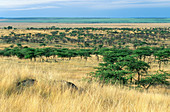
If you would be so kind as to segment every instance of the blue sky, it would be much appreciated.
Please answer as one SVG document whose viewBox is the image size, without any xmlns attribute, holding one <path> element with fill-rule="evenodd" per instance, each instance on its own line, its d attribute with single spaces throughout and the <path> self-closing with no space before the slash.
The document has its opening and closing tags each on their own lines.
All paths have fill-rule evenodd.
<svg viewBox="0 0 170 112">
<path fill-rule="evenodd" d="M 0 17 L 124 17 L 122 18 L 131 17 L 170 17 L 170 0 L 0 0 Z"/>
</svg>

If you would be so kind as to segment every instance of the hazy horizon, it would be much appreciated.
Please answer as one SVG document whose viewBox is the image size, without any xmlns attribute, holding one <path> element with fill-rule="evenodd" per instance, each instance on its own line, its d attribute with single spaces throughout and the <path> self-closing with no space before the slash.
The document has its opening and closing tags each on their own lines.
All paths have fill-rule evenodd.
<svg viewBox="0 0 170 112">
<path fill-rule="evenodd" d="M 102 18 L 100 19 L 104 18 L 109 19 L 110 18 L 114 18 L 112 19 L 116 18 L 114 19 L 119 18 L 126 18 L 124 19 L 129 18 L 130 20 L 130 18 L 134 19 L 132 18 L 139 19 L 137 18 L 141 19 L 143 18 L 146 19 L 148 18 L 149 19 L 155 18 L 156 19 L 162 18 L 160 19 L 169 18 L 170 18 L 170 16 L 168 17 L 101 17 L 103 16 L 99 17 L 101 16 L 91 17 L 92 16 L 86 17 L 81 16 L 83 17 L 74 16 L 72 17 L 66 17 L 68 16 L 64 17 L 60 16 L 62 17 L 53 17 L 41 16 L 43 17 L 39 16 L 41 17 L 36 16 L 38 17 L 34 16 L 30 16 L 26 17 L 28 16 L 23 17 L 25 16 L 18 17 L 12 16 L 14 17 L 0 17 L 0 19 L 6 19 L 19 18 L 88 18 L 86 19 L 91 18 L 95 18 L 99 19 Z"/>
</svg>

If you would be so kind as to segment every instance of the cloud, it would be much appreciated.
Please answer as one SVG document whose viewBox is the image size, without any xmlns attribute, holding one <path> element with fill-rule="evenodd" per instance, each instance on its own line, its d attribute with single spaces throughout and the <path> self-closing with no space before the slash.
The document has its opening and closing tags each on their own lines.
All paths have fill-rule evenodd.
<svg viewBox="0 0 170 112">
<path fill-rule="evenodd" d="M 135 8 L 140 7 L 138 8 L 151 7 L 170 7 L 170 0 L 0 0 L 0 9 L 9 10 L 9 9 L 18 10 L 30 10 L 43 9 L 47 8 L 68 7 L 82 7 L 86 8 L 101 9 L 107 9 L 124 8 Z M 51 5 L 55 5 L 56 6 L 51 6 Z"/>
<path fill-rule="evenodd" d="M 170 7 L 170 0 L 115 0 L 111 2 L 105 2 L 104 4 L 100 4 L 102 3 L 92 6 L 94 8 L 100 9 L 102 6 L 102 9 L 112 9 L 127 8 L 145 8 L 150 7 L 148 8 L 157 7 Z"/>
<path fill-rule="evenodd" d="M 20 10 L 31 10 L 44 9 L 56 8 L 60 8 L 61 7 L 53 6 L 43 6 L 45 7 L 41 6 L 43 7 L 34 7 L 24 8 L 12 9 L 9 10 L 15 10 L 13 11 L 17 10 L 15 11 Z"/>
<path fill-rule="evenodd" d="M 3 8 L 13 8 L 26 6 L 38 4 L 43 4 L 55 1 L 60 1 L 58 0 L 11 0 L 13 1 L 9 0 L 0 0 L 0 7 Z"/>
</svg>

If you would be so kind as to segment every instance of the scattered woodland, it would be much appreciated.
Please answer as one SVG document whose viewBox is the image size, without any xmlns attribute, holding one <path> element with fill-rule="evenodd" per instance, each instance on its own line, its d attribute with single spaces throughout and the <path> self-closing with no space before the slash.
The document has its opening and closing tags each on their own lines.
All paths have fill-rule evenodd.
<svg viewBox="0 0 170 112">
<path fill-rule="evenodd" d="M 108 111 L 125 112 L 123 111 L 131 112 L 135 111 L 142 112 L 149 111 L 160 112 L 158 111 L 167 112 L 170 110 L 168 101 L 170 101 L 169 97 L 170 71 L 169 61 L 170 57 L 170 27 L 148 28 L 95 28 L 91 27 L 73 28 L 61 28 L 53 26 L 52 27 L 40 28 L 29 27 L 24 29 L 14 28 L 11 26 L 0 28 L 0 56 L 2 65 L 0 65 L 1 69 L 0 72 L 1 78 L 7 75 L 0 83 L 0 92 L 3 93 L 0 98 L 3 102 L 8 103 L 16 97 L 21 100 L 15 103 L 23 102 L 23 100 L 27 95 L 31 97 L 35 104 L 31 104 L 37 112 L 42 111 L 61 111 L 59 110 L 68 111 L 87 111 L 91 112 L 94 111 L 99 112 Z M 58 79 L 68 80 L 78 85 L 78 90 L 73 95 L 73 91 L 58 92 L 55 88 L 55 83 L 50 83 L 56 79 L 56 74 Z M 12 86 L 18 80 L 30 77 L 31 72 L 32 73 L 31 77 L 38 79 L 38 84 L 24 89 L 23 92 L 18 94 L 17 89 L 10 89 L 13 88 L 17 88 Z M 16 111 L 32 111 L 29 106 L 20 107 L 15 109 L 12 107 Z M 12 72 L 8 73 L 8 69 L 14 69 L 14 76 L 12 76 Z M 1 111 L 5 110 L 6 105 L 3 105 Z M 61 97 L 67 99 L 65 104 Z M 155 93 L 154 92 L 155 87 L 159 91 Z M 10 76 L 14 79 L 7 80 Z M 53 74 L 47 77 L 46 74 Z M 20 66 L 22 69 L 22 74 L 20 71 Z M 7 86 L 4 81 L 8 82 Z M 43 81 L 41 77 L 45 77 Z M 13 111 L 7 109 L 5 111 Z M 72 70 L 73 68 L 74 72 L 68 70 Z M 58 108 L 54 106 L 59 105 Z M 145 105 L 142 104 L 143 101 Z"/>
<path fill-rule="evenodd" d="M 95 28 L 91 27 L 79 28 L 60 28 L 53 26 L 49 28 L 36 28 L 32 27 L 24 29 L 23 30 L 14 28 L 12 26 L 4 27 L 4 29 L 1 29 L 1 36 L 0 40 L 1 42 L 10 43 L 34 43 L 43 44 L 41 43 L 48 44 L 55 44 L 53 45 L 63 44 L 74 45 L 80 47 L 94 47 L 98 45 L 108 46 L 107 47 L 120 44 L 123 45 L 135 47 L 135 48 L 139 46 L 151 46 L 155 45 L 159 46 L 161 45 L 168 46 L 169 40 L 169 30 L 170 28 L 122 28 Z M 7 28 L 10 31 L 6 31 Z"/>
</svg>

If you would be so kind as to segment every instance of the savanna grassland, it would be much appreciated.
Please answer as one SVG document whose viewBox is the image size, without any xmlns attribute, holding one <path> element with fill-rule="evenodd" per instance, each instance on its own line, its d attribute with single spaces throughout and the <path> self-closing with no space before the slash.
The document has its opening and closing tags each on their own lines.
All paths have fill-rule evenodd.
<svg viewBox="0 0 170 112">
<path fill-rule="evenodd" d="M 163 88 L 159 87 L 151 88 L 149 92 L 141 90 L 141 91 L 131 89 L 131 90 L 125 87 L 110 85 L 106 85 L 102 87 L 100 84 L 93 82 L 89 83 L 85 81 L 82 81 L 82 78 L 85 78 L 87 73 L 94 71 L 93 67 L 97 66 L 98 62 L 94 57 L 87 61 L 78 59 L 73 59 L 70 61 L 64 61 L 57 63 L 50 63 L 32 62 L 24 60 L 20 60 L 15 57 L 8 58 L 4 57 L 3 59 L 1 56 L 0 67 L 1 78 L 0 87 L 1 96 L 0 99 L 1 105 L 0 111 L 5 112 L 43 112 L 56 112 L 60 111 L 73 112 L 77 111 L 88 112 L 125 112 L 123 111 L 132 112 L 169 112 L 169 101 L 170 101 L 168 88 Z M 77 85 L 79 88 L 83 88 L 85 90 L 81 93 L 78 91 L 74 93 L 70 93 L 70 91 L 66 91 L 62 93 L 56 90 L 56 85 L 52 85 L 49 83 L 55 80 L 65 80 L 70 81 Z M 38 79 L 38 83 L 32 87 L 26 88 L 23 92 L 19 94 L 10 88 L 14 87 L 18 78 L 23 79 L 27 77 L 32 78 Z"/>
<path fill-rule="evenodd" d="M 95 28 L 91 27 L 77 28 L 61 28 L 52 26 L 40 28 L 33 27 L 17 28 L 5 26 L 0 29 L 0 112 L 58 112 L 62 111 L 67 112 L 170 112 L 170 100 L 169 91 L 170 93 L 169 85 L 164 85 L 159 82 L 152 85 L 149 89 L 145 89 L 143 86 L 139 87 L 136 86 L 137 73 L 133 70 L 134 80 L 127 79 L 126 84 L 110 83 L 103 84 L 99 79 L 95 79 L 88 73 L 96 71 L 95 67 L 99 67 L 99 63 L 107 63 L 108 59 L 113 56 L 108 53 L 113 53 L 115 49 L 118 50 L 127 50 L 133 57 L 133 53 L 136 53 L 134 62 L 145 62 L 151 67 L 148 67 L 147 72 L 151 74 L 156 73 L 159 69 L 165 71 L 169 74 L 170 72 L 170 66 L 168 63 L 169 44 L 170 38 L 169 27 L 127 28 L 129 27 L 121 28 Z M 69 89 L 64 91 L 57 90 L 56 80 L 65 80 L 74 83 L 79 89 L 73 92 Z M 22 80 L 27 78 L 36 79 L 37 82 L 32 86 L 26 87 L 19 93 L 16 84 L 18 80 Z M 144 51 L 148 50 L 152 52 L 148 55 L 144 56 L 135 51 Z M 139 71 L 142 75 L 141 78 L 145 78 L 147 74 Z M 158 55 L 164 52 L 166 56 Z M 129 73 L 122 77 L 125 78 Z"/>
<path fill-rule="evenodd" d="M 16 22 L 14 23 L 2 22 L 1 24 L 0 22 L 0 27 L 3 28 L 3 27 L 12 26 L 16 28 L 25 28 L 30 27 L 41 28 L 50 27 L 54 26 L 62 28 L 77 28 L 75 27 L 79 28 L 86 27 L 101 28 L 99 27 L 108 28 L 148 28 L 163 27 L 169 27 L 170 25 L 170 23 L 76 23 L 78 24 L 74 23 L 20 23 Z"/>
</svg>

